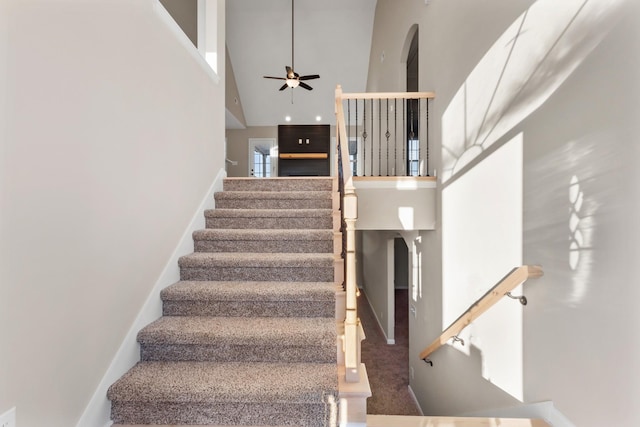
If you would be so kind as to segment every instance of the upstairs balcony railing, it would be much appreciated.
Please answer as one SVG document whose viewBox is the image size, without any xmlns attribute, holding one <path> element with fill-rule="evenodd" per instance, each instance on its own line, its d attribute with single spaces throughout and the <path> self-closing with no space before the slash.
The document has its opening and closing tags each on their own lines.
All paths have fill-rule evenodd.
<svg viewBox="0 0 640 427">
<path fill-rule="evenodd" d="M 431 92 L 379 93 L 342 93 L 340 89 L 336 94 L 336 100 L 341 102 L 343 109 L 349 162 L 354 176 L 429 176 L 430 143 L 429 138 L 429 117 L 430 103 L 435 95 Z"/>
</svg>

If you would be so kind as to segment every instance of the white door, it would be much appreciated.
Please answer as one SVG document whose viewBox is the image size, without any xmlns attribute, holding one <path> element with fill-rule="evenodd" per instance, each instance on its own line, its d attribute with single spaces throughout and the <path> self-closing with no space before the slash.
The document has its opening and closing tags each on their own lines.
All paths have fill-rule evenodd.
<svg viewBox="0 0 640 427">
<path fill-rule="evenodd" d="M 275 177 L 279 174 L 277 173 L 278 153 L 278 146 L 275 138 L 249 138 L 248 147 L 248 166 L 249 164 L 248 176 L 261 177 Z"/>
</svg>

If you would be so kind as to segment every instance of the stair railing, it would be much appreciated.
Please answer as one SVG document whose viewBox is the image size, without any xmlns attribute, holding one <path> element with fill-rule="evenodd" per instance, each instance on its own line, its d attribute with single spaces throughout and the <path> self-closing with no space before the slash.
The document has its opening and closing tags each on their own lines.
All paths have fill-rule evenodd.
<svg viewBox="0 0 640 427">
<path fill-rule="evenodd" d="M 345 127 L 349 158 L 353 176 L 430 176 L 429 169 L 430 144 L 429 135 L 429 122 L 430 102 L 436 95 L 432 92 L 402 92 L 398 93 L 339 93 L 343 106 L 343 116 L 346 123 Z"/>
<path fill-rule="evenodd" d="M 543 275 L 543 270 L 538 266 L 532 266 L 524 265 L 513 269 L 483 296 L 475 302 L 437 338 L 419 354 L 419 358 L 432 365 L 434 364 L 429 360 L 429 356 L 451 339 L 455 341 L 463 341 L 457 336 L 461 331 L 493 306 L 505 296 L 516 299 L 523 305 L 527 305 L 527 300 L 525 296 L 514 296 L 510 294 L 512 290 L 530 278 L 536 278 Z"/>
<path fill-rule="evenodd" d="M 361 338 L 359 320 L 357 313 L 356 255 L 355 250 L 355 223 L 357 219 L 357 199 L 353 182 L 346 127 L 342 102 L 342 88 L 338 85 L 335 93 L 336 105 L 336 139 L 338 171 L 338 178 L 341 203 L 343 250 L 345 272 L 344 277 L 344 285 L 346 296 L 346 314 L 344 324 L 343 346 L 345 363 L 345 381 L 350 382 L 358 382 L 360 378 L 360 344 Z"/>
<path fill-rule="evenodd" d="M 353 180 L 354 176 L 429 176 L 429 102 L 435 96 L 433 92 L 379 93 L 343 93 L 339 84 L 335 92 L 336 134 L 336 165 L 341 202 L 344 270 L 344 288 L 346 295 L 346 307 L 343 342 L 345 365 L 345 381 L 350 382 L 360 382 L 360 342 L 364 337 L 357 314 L 357 300 L 355 226 L 358 214 L 358 203 Z"/>
</svg>

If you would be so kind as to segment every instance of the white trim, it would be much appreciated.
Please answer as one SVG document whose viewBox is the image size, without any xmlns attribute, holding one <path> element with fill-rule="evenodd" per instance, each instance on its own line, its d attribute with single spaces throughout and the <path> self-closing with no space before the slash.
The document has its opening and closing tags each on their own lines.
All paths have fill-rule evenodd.
<svg viewBox="0 0 640 427">
<path fill-rule="evenodd" d="M 424 413 L 410 384 L 406 387 L 408 387 L 408 391 L 417 408 L 419 412 L 420 416 L 424 416 Z"/>
<path fill-rule="evenodd" d="M 226 172 L 221 168 L 184 232 L 181 238 L 137 316 L 123 340 L 110 365 L 95 391 L 78 422 L 75 427 L 103 426 L 107 427 L 111 425 L 110 416 L 110 403 L 106 396 L 108 388 L 137 362 L 139 361 L 139 346 L 136 338 L 139 330 L 162 315 L 162 305 L 159 294 L 162 289 L 178 281 L 180 277 L 178 258 L 194 251 L 192 233 L 196 230 L 205 228 L 204 210 L 214 208 L 214 193 L 222 190 L 223 180 L 226 176 Z"/>
<path fill-rule="evenodd" d="M 566 416 L 556 409 L 552 401 L 540 402 L 513 407 L 482 411 L 464 414 L 463 416 L 514 418 L 535 418 L 542 419 L 553 427 L 575 427 L 575 424 L 570 421 Z"/>
<path fill-rule="evenodd" d="M 393 339 L 389 339 L 377 315 L 375 310 L 371 304 L 371 303 L 368 297 L 367 296 L 366 300 L 377 323 L 378 327 L 384 338 L 387 344 L 393 345 L 395 344 L 395 340 Z M 366 296 L 365 288 L 361 288 L 361 291 L 365 293 Z"/>
<path fill-rule="evenodd" d="M 356 189 L 386 189 L 409 190 L 424 189 L 437 188 L 437 183 L 435 179 L 424 179 L 424 177 L 392 177 L 381 179 L 374 177 L 371 179 L 367 179 L 363 177 L 356 177 L 354 180 L 354 185 Z"/>
</svg>

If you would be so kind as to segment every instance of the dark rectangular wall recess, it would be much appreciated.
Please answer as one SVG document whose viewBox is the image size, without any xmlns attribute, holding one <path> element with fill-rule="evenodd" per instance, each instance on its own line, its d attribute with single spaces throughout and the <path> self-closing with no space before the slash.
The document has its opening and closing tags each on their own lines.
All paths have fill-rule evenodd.
<svg viewBox="0 0 640 427">
<path fill-rule="evenodd" d="M 278 141 L 279 155 L 278 166 L 279 176 L 330 176 L 330 125 L 278 125 Z"/>
</svg>

